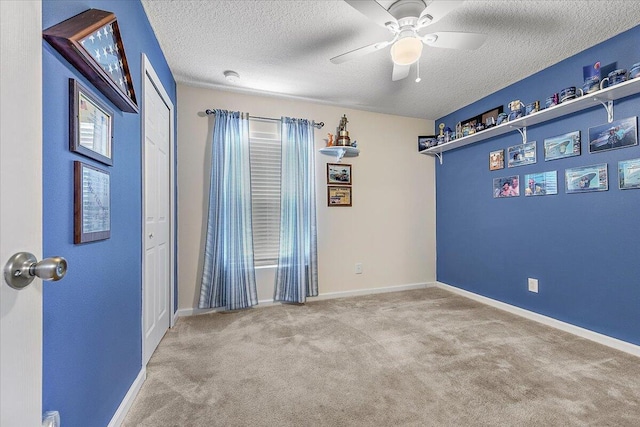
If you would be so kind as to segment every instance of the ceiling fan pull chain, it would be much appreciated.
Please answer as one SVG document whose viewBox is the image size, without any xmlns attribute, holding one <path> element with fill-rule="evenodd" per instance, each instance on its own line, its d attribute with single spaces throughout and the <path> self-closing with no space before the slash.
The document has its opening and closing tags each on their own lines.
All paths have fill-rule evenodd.
<svg viewBox="0 0 640 427">
<path fill-rule="evenodd" d="M 419 83 L 421 80 L 420 76 L 420 72 L 419 59 L 417 62 L 417 78 L 415 80 L 416 83 Z"/>
</svg>

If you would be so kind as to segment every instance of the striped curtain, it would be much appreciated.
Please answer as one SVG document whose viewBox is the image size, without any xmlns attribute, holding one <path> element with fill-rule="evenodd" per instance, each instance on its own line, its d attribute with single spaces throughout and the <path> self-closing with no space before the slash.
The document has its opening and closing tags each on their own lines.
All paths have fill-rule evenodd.
<svg viewBox="0 0 640 427">
<path fill-rule="evenodd" d="M 257 297 L 253 253 L 252 220 L 249 150 L 249 125 L 248 114 L 223 110 L 215 110 L 215 120 L 212 145 L 212 159 L 207 229 L 203 273 L 199 304 L 199 308 L 214 308 L 223 307 L 229 310 L 243 309 L 257 304 Z"/>
<path fill-rule="evenodd" d="M 314 123 L 307 120 L 284 117 L 280 120 L 282 129 L 281 136 L 282 147 L 281 156 L 281 218 L 279 256 L 275 282 L 274 300 L 292 303 L 304 303 L 307 297 L 318 295 L 318 281 L 315 171 Z"/>
</svg>

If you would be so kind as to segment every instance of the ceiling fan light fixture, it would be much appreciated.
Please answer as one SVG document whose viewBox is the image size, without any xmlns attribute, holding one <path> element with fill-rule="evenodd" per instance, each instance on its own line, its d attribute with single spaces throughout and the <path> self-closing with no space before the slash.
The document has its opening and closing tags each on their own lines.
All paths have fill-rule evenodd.
<svg viewBox="0 0 640 427">
<path fill-rule="evenodd" d="M 394 63 L 398 65 L 409 65 L 414 63 L 420 58 L 423 46 L 422 40 L 414 37 L 405 37 L 395 42 L 391 49 L 391 56 Z"/>
</svg>

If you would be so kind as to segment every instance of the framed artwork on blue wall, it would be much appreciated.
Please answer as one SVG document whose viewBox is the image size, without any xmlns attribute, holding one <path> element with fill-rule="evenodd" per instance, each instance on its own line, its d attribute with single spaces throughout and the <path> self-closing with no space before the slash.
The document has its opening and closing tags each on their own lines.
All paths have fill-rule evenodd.
<svg viewBox="0 0 640 427">
<path fill-rule="evenodd" d="M 536 150 L 536 141 L 526 143 L 508 147 L 507 151 L 508 153 L 508 168 L 537 163 Z"/>
<path fill-rule="evenodd" d="M 578 156 L 581 154 L 581 148 L 580 131 L 575 131 L 569 133 L 544 139 L 544 153 L 545 161 L 553 160 L 567 157 Z"/>
<path fill-rule="evenodd" d="M 601 164 L 565 169 L 565 190 L 567 194 L 576 193 L 600 191 L 608 191 L 608 174 L 607 163 Z"/>
<path fill-rule="evenodd" d="M 619 120 L 598 126 L 589 128 L 589 149 L 590 153 L 594 153 L 614 149 L 638 145 L 637 132 L 637 118 L 636 116 Z"/>
<path fill-rule="evenodd" d="M 74 161 L 74 243 L 77 244 L 110 238 L 111 225 L 110 188 L 110 176 L 109 172 L 78 161 Z"/>
<path fill-rule="evenodd" d="M 111 12 L 95 9 L 89 9 L 43 31 L 43 37 L 52 46 L 94 85 L 101 92 L 120 109 L 125 112 L 138 113 L 138 108 L 134 88 L 116 16 Z"/>
<path fill-rule="evenodd" d="M 113 112 L 86 88 L 74 79 L 69 79 L 69 89 L 70 97 L 69 101 L 70 111 L 69 129 L 70 141 L 70 150 L 108 165 L 113 165 L 112 150 L 113 128 Z"/>
<path fill-rule="evenodd" d="M 558 193 L 557 171 L 548 171 L 550 172 L 545 172 L 530 174 L 526 174 L 524 179 L 525 191 L 525 197 L 550 195 L 554 195 Z"/>
<path fill-rule="evenodd" d="M 640 158 L 618 162 L 619 189 L 640 189 Z"/>
</svg>

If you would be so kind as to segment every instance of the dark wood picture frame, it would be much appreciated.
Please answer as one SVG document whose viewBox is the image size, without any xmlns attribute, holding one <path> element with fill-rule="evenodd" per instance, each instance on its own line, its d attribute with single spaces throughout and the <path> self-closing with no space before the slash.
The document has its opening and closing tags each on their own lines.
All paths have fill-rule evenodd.
<svg viewBox="0 0 640 427">
<path fill-rule="evenodd" d="M 327 184 L 334 185 L 352 185 L 352 164 L 334 163 L 327 163 Z"/>
<path fill-rule="evenodd" d="M 483 113 L 471 118 L 461 121 L 461 125 L 463 126 L 467 125 L 471 126 L 476 127 L 478 123 L 482 123 L 486 126 L 486 120 L 491 117 L 494 118 L 494 124 L 497 123 L 497 116 L 503 112 L 503 106 L 502 105 L 486 111 Z"/>
<path fill-rule="evenodd" d="M 125 112 L 138 113 L 138 108 L 133 83 L 126 58 L 124 47 L 115 14 L 111 12 L 95 9 L 90 9 L 42 31 L 44 39 L 75 67 L 101 92 L 119 108 Z"/>
<path fill-rule="evenodd" d="M 110 172 L 78 161 L 74 161 L 74 243 L 77 244 L 110 238 L 111 228 L 110 183 Z"/>
<path fill-rule="evenodd" d="M 86 88 L 74 79 L 69 79 L 69 124 L 70 150 L 110 166 L 113 165 L 113 111 L 100 101 Z M 82 141 L 88 137 L 90 141 Z"/>
<path fill-rule="evenodd" d="M 352 206 L 352 186 L 327 186 L 327 200 L 328 206 L 333 207 L 348 207 Z"/>
</svg>

